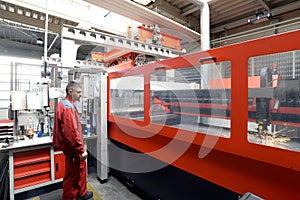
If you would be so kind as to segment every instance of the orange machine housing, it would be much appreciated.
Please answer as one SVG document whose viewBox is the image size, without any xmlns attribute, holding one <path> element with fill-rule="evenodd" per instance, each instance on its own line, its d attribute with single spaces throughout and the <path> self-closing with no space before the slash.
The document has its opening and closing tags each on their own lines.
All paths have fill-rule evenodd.
<svg viewBox="0 0 300 200">
<path fill-rule="evenodd" d="M 103 62 L 103 60 L 104 54 L 100 52 L 92 52 L 91 55 L 92 61 L 95 62 Z"/>
<path fill-rule="evenodd" d="M 105 53 L 96 52 L 92 52 L 92 57 L 94 62 L 105 62 L 107 67 L 109 68 L 109 71 L 113 71 L 125 69 L 134 67 L 134 62 L 135 56 L 136 54 L 130 51 L 123 50 L 119 49 L 114 49 Z"/>
<path fill-rule="evenodd" d="M 172 48 L 180 51 L 181 49 L 181 44 L 180 46 L 181 39 L 175 36 L 171 35 L 162 32 L 160 33 L 162 37 L 162 38 L 161 42 L 163 46 Z M 151 39 L 153 36 L 153 30 L 149 28 L 147 28 L 143 26 L 138 26 L 138 32 L 137 39 L 142 42 L 146 42 L 147 39 Z"/>
</svg>

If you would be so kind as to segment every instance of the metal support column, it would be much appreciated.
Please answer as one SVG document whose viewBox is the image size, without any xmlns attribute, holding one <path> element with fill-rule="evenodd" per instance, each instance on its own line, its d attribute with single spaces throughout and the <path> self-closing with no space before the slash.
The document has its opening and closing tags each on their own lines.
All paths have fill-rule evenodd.
<svg viewBox="0 0 300 200">
<path fill-rule="evenodd" d="M 107 74 L 106 72 L 102 72 L 101 77 L 96 87 L 98 87 L 99 97 L 98 102 L 94 102 L 97 110 L 97 163 L 97 177 L 102 181 L 103 181 L 107 180 L 108 176 L 109 165 L 108 150 L 108 145 L 107 124 Z"/>
</svg>

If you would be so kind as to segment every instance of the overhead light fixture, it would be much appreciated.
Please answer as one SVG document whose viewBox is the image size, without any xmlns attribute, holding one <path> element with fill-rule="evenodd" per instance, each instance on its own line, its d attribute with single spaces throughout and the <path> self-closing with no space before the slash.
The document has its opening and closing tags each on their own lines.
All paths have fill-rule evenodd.
<svg viewBox="0 0 300 200">
<path fill-rule="evenodd" d="M 44 42 L 42 38 L 37 38 L 36 43 L 38 45 L 43 45 Z"/>
<path fill-rule="evenodd" d="M 154 0 L 150 1 L 152 0 L 133 0 L 133 1 L 142 5 L 147 6 L 152 4 L 156 1 Z"/>
<path fill-rule="evenodd" d="M 255 24 L 270 20 L 272 17 L 271 13 L 268 12 L 268 13 L 259 14 L 252 18 L 248 19 L 248 23 Z"/>
</svg>

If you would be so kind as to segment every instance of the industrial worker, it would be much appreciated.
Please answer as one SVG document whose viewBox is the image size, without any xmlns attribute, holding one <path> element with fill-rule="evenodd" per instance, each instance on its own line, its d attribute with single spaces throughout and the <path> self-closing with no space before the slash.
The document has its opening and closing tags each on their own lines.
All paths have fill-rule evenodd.
<svg viewBox="0 0 300 200">
<path fill-rule="evenodd" d="M 53 143 L 59 149 L 63 151 L 65 158 L 65 172 L 63 180 L 63 191 L 62 200 L 79 200 L 88 199 L 92 197 L 93 193 L 87 190 L 87 183 L 86 178 L 87 174 L 86 169 L 86 159 L 88 155 L 87 151 L 84 149 L 84 145 L 82 135 L 82 126 L 80 122 L 80 117 L 78 112 L 73 102 L 79 101 L 82 95 L 82 91 L 81 87 L 79 83 L 74 81 L 70 81 L 66 87 L 66 97 L 62 101 L 58 103 L 56 110 L 54 122 L 53 139 Z"/>
</svg>

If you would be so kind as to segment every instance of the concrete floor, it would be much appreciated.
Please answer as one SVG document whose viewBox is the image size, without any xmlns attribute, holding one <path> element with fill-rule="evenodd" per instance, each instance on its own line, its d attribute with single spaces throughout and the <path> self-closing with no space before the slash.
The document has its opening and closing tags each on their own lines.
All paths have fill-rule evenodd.
<svg viewBox="0 0 300 200">
<path fill-rule="evenodd" d="M 97 178 L 96 171 L 96 167 L 88 167 L 88 179 L 87 177 L 88 184 L 87 188 L 94 193 L 94 197 L 89 200 L 143 200 L 135 194 L 130 191 L 120 182 L 115 178 L 113 176 L 109 176 L 108 180 L 104 183 L 101 183 Z M 61 185 L 57 186 L 52 190 L 48 188 L 48 191 L 44 193 L 38 195 L 34 195 L 34 192 L 30 194 L 30 193 L 26 195 L 32 196 L 34 197 L 26 198 L 21 195 L 16 196 L 15 199 L 20 200 L 61 200 L 62 194 L 62 192 Z"/>
<path fill-rule="evenodd" d="M 102 200 L 141 200 L 141 198 L 127 189 L 126 187 L 115 178 L 113 176 L 109 176 L 108 180 L 104 183 L 99 183 L 101 182 L 97 179 L 96 170 L 93 168 L 89 168 L 88 175 L 88 182 L 92 187 L 99 195 Z M 95 196 L 94 200 L 98 197 Z"/>
</svg>

